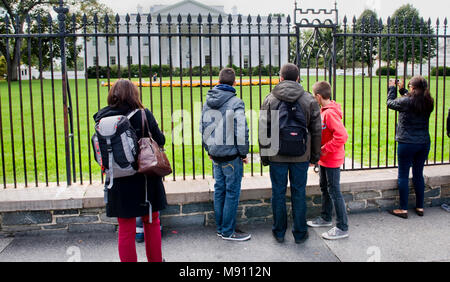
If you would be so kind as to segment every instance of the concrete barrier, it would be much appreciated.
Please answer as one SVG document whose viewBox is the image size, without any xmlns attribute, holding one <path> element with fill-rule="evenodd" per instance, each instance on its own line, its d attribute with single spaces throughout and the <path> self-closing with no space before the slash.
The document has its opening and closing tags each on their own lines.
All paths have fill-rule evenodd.
<svg viewBox="0 0 450 282">
<path fill-rule="evenodd" d="M 115 232 L 117 228 L 117 219 L 106 217 L 103 199 L 103 187 L 101 183 L 91 185 L 64 187 L 47 187 L 8 189 L 0 190 L 0 233 L 4 236 L 75 232 Z M 214 193 L 214 181 L 211 177 L 210 179 L 166 181 L 165 185 L 169 207 L 161 212 L 161 221 L 163 226 L 174 227 L 181 225 L 214 225 L 213 197 Z M 398 206 L 399 200 L 397 185 L 397 169 L 380 169 L 378 170 L 342 172 L 341 179 L 341 188 L 349 213 L 384 211 Z M 239 225 L 261 222 L 268 222 L 272 221 L 271 196 L 271 184 L 269 176 L 245 176 L 242 185 L 241 200 L 238 208 L 237 221 Z M 439 205 L 450 202 L 450 165 L 426 167 L 424 172 L 426 185 L 425 202 L 427 207 Z M 308 218 L 320 215 L 321 203 L 321 194 L 319 184 L 319 175 L 309 172 L 306 192 L 307 196 Z M 411 188 L 410 201 L 410 206 L 414 208 L 415 200 L 413 188 Z M 288 188 L 287 199 L 288 214 L 291 214 L 290 194 Z"/>
</svg>

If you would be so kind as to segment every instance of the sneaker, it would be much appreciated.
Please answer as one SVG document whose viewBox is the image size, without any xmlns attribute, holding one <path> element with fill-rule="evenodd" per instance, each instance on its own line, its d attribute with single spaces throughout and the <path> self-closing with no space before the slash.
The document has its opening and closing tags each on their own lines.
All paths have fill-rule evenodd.
<svg viewBox="0 0 450 282">
<path fill-rule="evenodd" d="M 222 237 L 223 236 L 222 233 L 218 232 L 216 233 L 218 237 Z"/>
<path fill-rule="evenodd" d="M 448 212 L 450 212 L 450 206 L 446 204 L 444 204 L 440 207 L 443 207 L 441 208 Z"/>
<path fill-rule="evenodd" d="M 224 240 L 235 241 L 246 241 L 251 239 L 251 235 L 246 233 L 242 232 L 235 231 L 231 236 L 227 237 L 222 235 L 222 237 Z"/>
<path fill-rule="evenodd" d="M 336 240 L 345 238 L 349 237 L 348 231 L 343 231 L 336 227 L 335 227 L 324 233 L 323 232 L 322 236 L 324 239 L 331 240 Z"/>
<path fill-rule="evenodd" d="M 306 222 L 309 227 L 330 227 L 332 226 L 332 222 L 325 221 L 322 217 L 319 217 L 314 220 Z"/>
<path fill-rule="evenodd" d="M 144 241 L 144 233 L 136 233 L 136 237 L 135 238 L 137 243 L 143 243 Z"/>
</svg>

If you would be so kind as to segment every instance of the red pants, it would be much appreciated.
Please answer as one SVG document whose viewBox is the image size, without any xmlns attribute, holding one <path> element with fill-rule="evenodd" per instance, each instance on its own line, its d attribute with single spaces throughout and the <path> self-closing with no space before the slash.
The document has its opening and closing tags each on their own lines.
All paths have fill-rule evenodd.
<svg viewBox="0 0 450 282">
<path fill-rule="evenodd" d="M 135 238 L 136 234 L 136 218 L 118 218 L 119 227 L 118 238 L 118 245 L 119 255 L 121 262 L 137 262 L 137 258 Z M 145 246 L 148 262 L 162 262 L 161 237 L 159 214 L 156 212 L 152 214 L 152 223 L 149 223 L 149 215 L 143 217 Z"/>
</svg>

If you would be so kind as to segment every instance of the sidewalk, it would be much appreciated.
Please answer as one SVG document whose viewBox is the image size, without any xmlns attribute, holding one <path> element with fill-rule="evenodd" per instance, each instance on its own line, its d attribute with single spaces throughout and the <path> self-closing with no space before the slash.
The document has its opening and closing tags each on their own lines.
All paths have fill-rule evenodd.
<svg viewBox="0 0 450 282">
<path fill-rule="evenodd" d="M 252 234 L 251 241 L 239 243 L 224 241 L 216 236 L 214 227 L 195 227 L 165 230 L 163 241 L 163 255 L 167 262 L 320 262 L 379 261 L 398 262 L 421 261 L 450 261 L 450 214 L 439 208 L 430 208 L 425 210 L 425 217 L 421 218 L 410 211 L 410 218 L 406 220 L 394 217 L 385 212 L 379 213 L 349 214 L 350 230 L 350 238 L 339 241 L 325 241 L 319 236 L 328 228 L 310 229 L 308 242 L 301 245 L 295 244 L 289 228 L 284 244 L 278 244 L 272 237 L 270 224 L 248 225 L 244 229 Z M 97 262 L 119 262 L 117 248 L 117 233 L 81 233 L 77 234 L 30 237 L 0 238 L 0 262 L 30 261 L 35 262 L 64 262 L 68 261 Z M 137 244 L 139 261 L 145 261 L 145 250 L 143 244 Z"/>
</svg>

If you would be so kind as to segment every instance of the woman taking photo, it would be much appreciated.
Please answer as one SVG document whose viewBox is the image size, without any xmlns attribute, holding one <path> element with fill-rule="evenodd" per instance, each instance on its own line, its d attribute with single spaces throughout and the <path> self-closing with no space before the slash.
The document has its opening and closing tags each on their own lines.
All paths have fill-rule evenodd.
<svg viewBox="0 0 450 282">
<path fill-rule="evenodd" d="M 106 214 L 109 217 L 117 217 L 119 226 L 118 237 L 118 249 L 121 262 L 137 262 L 137 257 L 135 241 L 136 231 L 136 217 L 143 217 L 144 227 L 144 236 L 147 258 L 149 262 L 162 262 L 161 239 L 160 224 L 158 212 L 166 207 L 167 203 L 165 191 L 161 177 L 147 177 L 142 174 L 137 173 L 131 176 L 113 179 L 113 184 L 112 188 L 107 190 Z M 102 118 L 120 115 L 126 116 L 136 110 L 139 110 L 130 119 L 131 126 L 135 129 L 138 140 L 144 137 L 149 137 L 147 126 L 143 127 L 142 122 L 142 111 L 144 107 L 140 101 L 138 89 L 133 83 L 127 80 L 118 80 L 111 89 L 108 96 L 108 106 L 104 108 L 94 115 L 95 122 L 99 122 Z M 165 138 L 160 130 L 156 121 L 152 113 L 146 108 L 145 113 L 148 123 L 148 127 L 153 139 L 162 147 L 165 143 Z"/>
<path fill-rule="evenodd" d="M 388 108 L 399 112 L 399 116 L 397 128 L 396 139 L 398 143 L 398 182 L 400 198 L 400 208 L 389 212 L 392 214 L 405 219 L 408 219 L 409 174 L 410 169 L 412 166 L 413 181 L 416 197 L 416 201 L 415 212 L 420 216 L 424 216 L 424 180 L 423 171 L 430 149 L 429 120 L 431 114 L 434 108 L 434 99 L 431 97 L 427 82 L 422 76 L 415 76 L 410 81 L 408 86 L 409 90 L 404 89 L 402 82 L 398 83 L 394 80 L 390 80 L 389 87 L 388 100 L 387 104 Z M 397 83 L 400 88 L 399 92 L 403 97 L 397 98 Z"/>
</svg>

